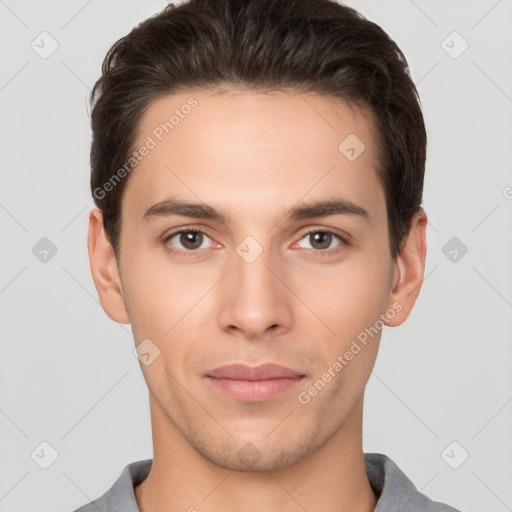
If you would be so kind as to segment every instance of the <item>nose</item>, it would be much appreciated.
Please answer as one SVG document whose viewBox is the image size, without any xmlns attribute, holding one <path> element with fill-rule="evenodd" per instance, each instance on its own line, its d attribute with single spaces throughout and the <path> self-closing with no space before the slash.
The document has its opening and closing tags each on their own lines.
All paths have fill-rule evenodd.
<svg viewBox="0 0 512 512">
<path fill-rule="evenodd" d="M 293 322 L 292 307 L 293 294 L 286 286 L 286 273 L 283 265 L 279 265 L 269 251 L 264 250 L 254 261 L 246 260 L 235 252 L 232 259 L 232 269 L 226 277 L 227 281 L 220 291 L 220 298 L 221 310 L 218 318 L 222 329 L 231 333 L 252 340 L 270 335 L 276 336 L 289 330 Z"/>
</svg>

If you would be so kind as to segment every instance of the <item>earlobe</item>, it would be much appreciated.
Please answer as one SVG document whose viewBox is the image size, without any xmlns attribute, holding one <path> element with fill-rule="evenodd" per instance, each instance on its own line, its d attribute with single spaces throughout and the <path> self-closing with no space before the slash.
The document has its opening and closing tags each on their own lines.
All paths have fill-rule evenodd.
<svg viewBox="0 0 512 512">
<path fill-rule="evenodd" d="M 427 219 L 425 211 L 421 210 L 414 215 L 409 232 L 403 243 L 400 251 L 396 258 L 391 293 L 388 301 L 387 308 L 392 308 L 395 303 L 401 306 L 399 312 L 390 319 L 385 320 L 386 325 L 391 326 L 397 326 L 402 324 L 407 318 L 412 310 L 420 291 L 424 275 L 426 255 L 426 233 Z"/>
<path fill-rule="evenodd" d="M 101 210 L 94 208 L 89 215 L 89 219 L 88 242 L 87 240 L 90 267 L 95 286 L 102 306 L 107 315 L 113 320 L 119 323 L 130 323 L 130 321 L 124 300 L 119 272 L 114 252 L 106 236 L 103 225 L 103 216 Z"/>
</svg>

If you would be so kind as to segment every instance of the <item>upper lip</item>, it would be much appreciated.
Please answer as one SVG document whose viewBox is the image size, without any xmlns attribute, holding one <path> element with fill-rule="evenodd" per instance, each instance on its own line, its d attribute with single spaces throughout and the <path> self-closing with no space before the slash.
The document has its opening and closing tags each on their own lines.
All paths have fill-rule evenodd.
<svg viewBox="0 0 512 512">
<path fill-rule="evenodd" d="M 303 374 L 283 366 L 271 363 L 269 363 L 254 367 L 242 364 L 231 364 L 219 367 L 209 372 L 206 376 L 210 377 L 240 380 L 262 380 L 280 378 L 296 378 L 304 376 Z"/>
</svg>

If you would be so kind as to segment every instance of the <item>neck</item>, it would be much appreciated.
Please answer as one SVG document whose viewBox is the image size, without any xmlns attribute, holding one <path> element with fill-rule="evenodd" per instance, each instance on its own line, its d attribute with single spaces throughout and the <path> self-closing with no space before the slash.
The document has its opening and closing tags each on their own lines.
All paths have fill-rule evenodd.
<svg viewBox="0 0 512 512">
<path fill-rule="evenodd" d="M 160 407 L 150 398 L 154 454 L 153 463 L 149 476 L 134 489 L 140 512 L 187 511 L 215 512 L 219 510 L 233 512 L 242 509 L 247 512 L 295 512 L 300 509 L 312 512 L 327 510 L 335 510 L 342 512 L 374 512 L 377 501 L 367 477 L 362 448 L 362 398 L 336 433 L 318 450 L 298 463 L 285 469 L 267 472 L 233 471 L 217 466 L 204 458 L 187 442 L 168 420 Z"/>
</svg>

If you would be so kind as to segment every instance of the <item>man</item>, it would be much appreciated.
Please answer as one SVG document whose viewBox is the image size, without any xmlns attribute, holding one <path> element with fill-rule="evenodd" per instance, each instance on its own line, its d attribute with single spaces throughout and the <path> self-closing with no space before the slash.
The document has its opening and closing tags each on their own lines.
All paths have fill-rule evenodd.
<svg viewBox="0 0 512 512">
<path fill-rule="evenodd" d="M 88 245 L 92 274 L 104 310 L 113 321 L 131 324 L 143 374 L 149 388 L 154 458 L 129 464 L 104 495 L 79 511 L 266 511 L 455 511 L 422 495 L 387 456 L 362 453 L 363 393 L 376 358 L 382 328 L 403 324 L 414 306 L 424 275 L 427 218 L 421 206 L 427 137 L 416 91 L 403 54 L 383 30 L 348 7 L 326 0 L 192 0 L 168 7 L 115 43 L 104 61 L 103 72 L 92 93 L 91 187 L 97 208 L 90 213 Z"/>
</svg>

